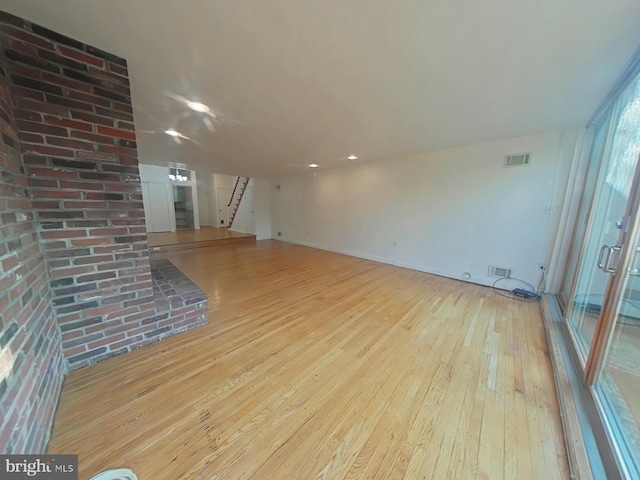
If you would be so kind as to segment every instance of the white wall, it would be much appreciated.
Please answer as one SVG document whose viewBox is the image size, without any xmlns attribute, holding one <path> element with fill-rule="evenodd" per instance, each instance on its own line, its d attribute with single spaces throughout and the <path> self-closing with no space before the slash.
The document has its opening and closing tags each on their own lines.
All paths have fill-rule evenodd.
<svg viewBox="0 0 640 480">
<path fill-rule="evenodd" d="M 350 165 L 342 168 L 310 171 L 304 174 L 273 181 L 271 186 L 272 230 L 273 238 L 339 252 L 456 278 L 467 272 L 471 273 L 470 281 L 491 286 L 495 279 L 487 276 L 488 265 L 512 268 L 512 276 L 537 285 L 540 276 L 539 263 L 546 263 L 549 252 L 549 238 L 557 228 L 557 219 L 576 132 L 556 132 L 473 145 L 399 159 Z M 503 168 L 505 154 L 532 152 L 531 166 Z"/>
<path fill-rule="evenodd" d="M 207 174 L 207 191 L 209 206 L 209 224 L 215 227 L 219 227 L 218 204 L 215 185 L 214 174 Z"/>
<path fill-rule="evenodd" d="M 171 186 L 168 176 L 168 167 L 163 167 L 140 163 L 139 170 L 141 182 L 141 192 L 143 196 L 143 202 L 145 209 L 145 220 L 148 232 L 167 231 L 166 226 L 168 223 L 170 231 L 175 231 L 175 213 L 173 209 L 173 202 Z M 162 184 L 165 188 L 165 198 L 159 197 L 158 201 L 153 201 L 150 197 L 150 183 L 156 195 L 162 193 L 152 185 Z M 161 208 L 166 201 L 166 208 Z M 151 219 L 156 218 L 155 224 Z"/>
<path fill-rule="evenodd" d="M 268 179 L 252 179 L 253 183 L 254 208 L 255 232 L 257 240 L 269 239 L 272 235 L 271 226 L 271 183 Z"/>
<path fill-rule="evenodd" d="M 211 197 L 209 192 L 211 188 L 212 178 L 212 174 L 202 172 L 196 174 L 197 182 L 197 192 L 200 226 L 216 226 L 215 213 L 216 206 L 215 197 Z"/>
</svg>

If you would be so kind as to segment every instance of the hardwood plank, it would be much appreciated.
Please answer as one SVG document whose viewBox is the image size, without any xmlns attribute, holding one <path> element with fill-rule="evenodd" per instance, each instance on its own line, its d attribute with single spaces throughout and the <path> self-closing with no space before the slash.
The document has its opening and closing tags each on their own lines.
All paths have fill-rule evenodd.
<svg viewBox="0 0 640 480">
<path fill-rule="evenodd" d="M 168 479 L 257 478 L 568 478 L 567 462 L 539 306 L 506 299 L 483 287 L 405 269 L 275 241 L 263 241 L 165 254 L 209 295 L 210 325 L 71 374 L 65 383 L 49 449 L 50 453 L 78 453 L 81 479 L 109 468 L 132 467 L 140 478 Z"/>
</svg>

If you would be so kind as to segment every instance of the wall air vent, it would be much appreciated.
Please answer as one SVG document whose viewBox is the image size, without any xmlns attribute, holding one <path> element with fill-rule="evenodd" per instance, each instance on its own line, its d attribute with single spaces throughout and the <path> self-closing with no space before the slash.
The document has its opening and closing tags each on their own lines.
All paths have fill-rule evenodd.
<svg viewBox="0 0 640 480">
<path fill-rule="evenodd" d="M 511 276 L 511 270 L 512 269 L 508 268 L 493 266 L 489 266 L 488 272 L 488 276 L 492 277 L 503 278 L 510 278 Z"/>
<path fill-rule="evenodd" d="M 505 156 L 505 161 L 504 166 L 507 167 L 525 166 L 529 166 L 531 161 L 531 153 L 522 153 L 518 154 L 513 154 Z"/>
</svg>

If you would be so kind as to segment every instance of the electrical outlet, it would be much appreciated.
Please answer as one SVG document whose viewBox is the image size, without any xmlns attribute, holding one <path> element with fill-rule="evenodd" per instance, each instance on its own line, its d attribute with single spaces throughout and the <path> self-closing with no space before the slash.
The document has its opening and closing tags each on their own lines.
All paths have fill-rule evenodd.
<svg viewBox="0 0 640 480">
<path fill-rule="evenodd" d="M 398 246 L 398 242 L 397 241 L 393 241 L 393 247 L 397 247 Z"/>
<path fill-rule="evenodd" d="M 282 233 L 281 232 L 277 232 L 278 237 L 279 236 L 282 236 Z"/>
</svg>

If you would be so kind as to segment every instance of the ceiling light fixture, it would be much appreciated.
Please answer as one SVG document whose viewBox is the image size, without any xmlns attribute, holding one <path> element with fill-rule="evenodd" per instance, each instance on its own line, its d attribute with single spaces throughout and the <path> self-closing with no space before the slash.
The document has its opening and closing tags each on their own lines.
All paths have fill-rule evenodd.
<svg viewBox="0 0 640 480">
<path fill-rule="evenodd" d="M 307 165 L 312 168 L 316 168 L 320 165 L 318 165 L 314 163 Z"/>
<path fill-rule="evenodd" d="M 350 160 L 355 160 L 359 157 L 357 155 L 351 154 L 351 155 L 347 157 Z"/>
<path fill-rule="evenodd" d="M 184 182 L 188 181 L 188 177 L 178 174 L 177 175 L 171 174 L 167 175 L 169 176 L 170 180 L 180 182 Z"/>
<path fill-rule="evenodd" d="M 182 137 L 182 134 L 173 129 L 167 129 L 169 130 L 165 130 L 164 134 L 165 133 L 170 136 L 175 137 Z"/>
<path fill-rule="evenodd" d="M 197 112 L 204 113 L 209 112 L 210 108 L 206 105 L 202 103 L 193 101 L 189 101 L 187 104 L 189 108 Z"/>
</svg>

